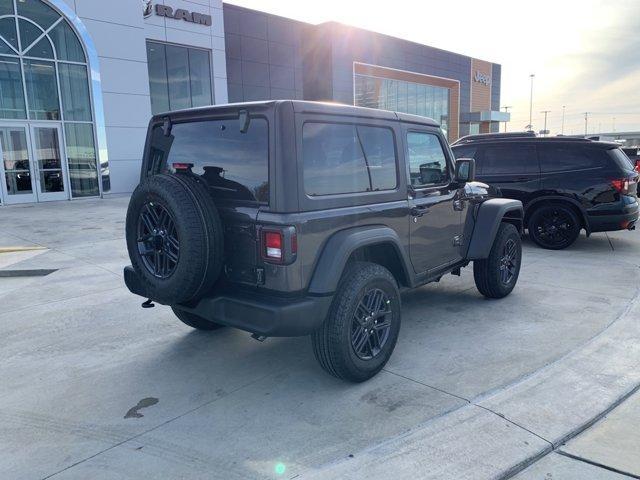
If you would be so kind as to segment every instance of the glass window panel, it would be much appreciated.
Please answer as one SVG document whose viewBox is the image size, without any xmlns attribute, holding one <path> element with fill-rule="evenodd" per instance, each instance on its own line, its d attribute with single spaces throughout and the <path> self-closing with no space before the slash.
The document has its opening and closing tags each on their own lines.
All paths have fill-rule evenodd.
<svg viewBox="0 0 640 480">
<path fill-rule="evenodd" d="M 22 19 L 19 19 L 19 25 L 21 46 L 23 51 L 27 49 L 35 40 L 43 34 L 43 30 L 38 27 L 32 23 Z"/>
<path fill-rule="evenodd" d="M 88 124 L 72 124 L 66 123 L 65 126 L 68 164 L 72 195 L 75 198 L 99 195 L 98 176 L 96 157 L 96 151 L 94 143 L 93 126 Z"/>
<path fill-rule="evenodd" d="M 28 56 L 42 58 L 46 58 L 53 59 L 54 57 L 53 50 L 50 42 L 47 37 L 44 37 L 34 45 L 26 54 Z"/>
<path fill-rule="evenodd" d="M 4 18 L 0 20 L 0 36 L 5 40 L 12 46 L 18 51 L 18 39 L 16 29 L 15 18 Z"/>
<path fill-rule="evenodd" d="M 87 73 L 87 68 L 83 65 L 59 63 L 58 65 L 62 98 L 64 118 L 67 122 L 69 120 L 78 121 L 92 121 L 90 98 Z"/>
<path fill-rule="evenodd" d="M 57 82 L 54 63 L 45 61 L 37 60 L 23 59 L 29 108 L 29 116 L 31 119 L 44 120 L 60 120 L 60 110 L 57 86 Z"/>
<path fill-rule="evenodd" d="M 430 86 L 426 86 L 426 116 L 430 118 L 434 118 L 434 91 L 435 87 Z"/>
<path fill-rule="evenodd" d="M 400 81 L 398 82 L 397 105 L 397 110 L 400 112 L 407 112 L 408 108 L 407 107 L 408 86 L 407 82 Z"/>
<path fill-rule="evenodd" d="M 86 62 L 85 54 L 79 41 L 75 33 L 67 21 L 61 21 L 49 34 L 55 47 L 58 60 L 63 60 L 79 62 Z"/>
<path fill-rule="evenodd" d="M 5 41 L 0 38 L 0 54 L 16 55 L 15 54 L 17 53 L 11 49 Z"/>
<path fill-rule="evenodd" d="M 388 190 L 396 188 L 397 184 L 396 161 L 396 155 L 394 137 L 391 129 L 378 127 L 358 126 L 357 130 L 366 158 L 366 164 L 368 169 L 373 191 L 382 190 Z"/>
<path fill-rule="evenodd" d="M 410 181 L 412 186 L 436 185 L 446 183 L 448 176 L 448 171 L 446 159 L 442 146 L 437 136 L 432 134 L 415 132 L 409 132 L 407 135 L 407 146 L 410 168 Z"/>
<path fill-rule="evenodd" d="M 422 116 L 426 116 L 427 109 L 426 104 L 426 91 L 427 89 L 425 85 L 418 85 L 417 90 L 417 114 Z"/>
<path fill-rule="evenodd" d="M 480 161 L 477 166 L 483 175 L 516 174 L 539 173 L 539 167 L 535 147 L 531 145 L 518 145 L 517 147 L 512 145 L 490 145 L 478 149 L 478 156 Z"/>
<path fill-rule="evenodd" d="M 18 15 L 28 18 L 36 23 L 41 27 L 46 30 L 56 21 L 61 17 L 57 12 L 47 5 L 41 0 L 20 0 L 16 2 Z"/>
<path fill-rule="evenodd" d="M 398 82 L 394 80 L 385 80 L 388 82 L 387 95 L 387 106 L 388 110 L 395 111 L 399 110 L 398 109 L 397 96 Z"/>
<path fill-rule="evenodd" d="M 0 118 L 7 119 L 26 119 L 26 114 L 22 78 L 22 74 L 18 58 L 0 57 Z"/>
<path fill-rule="evenodd" d="M 268 124 L 265 118 L 252 118 L 248 130 L 242 134 L 239 120 L 235 118 L 218 120 L 174 124 L 169 138 L 164 135 L 162 126 L 155 127 L 152 133 L 151 154 L 151 171 L 155 173 L 173 171 L 172 163 L 193 163 L 193 174 L 200 175 L 209 186 L 211 194 L 214 198 L 223 198 L 254 201 L 265 203 L 269 203 L 269 179 Z"/>
<path fill-rule="evenodd" d="M 0 16 L 9 15 L 14 15 L 14 9 L 13 0 L 0 0 Z"/>
<path fill-rule="evenodd" d="M 188 51 L 186 48 L 169 45 L 166 45 L 166 55 L 170 110 L 174 110 L 188 108 L 192 106 L 191 101 L 191 94 L 189 74 L 189 68 Z"/>
<path fill-rule="evenodd" d="M 166 58 L 165 45 L 160 43 L 152 42 L 147 42 L 147 48 L 148 70 L 150 82 L 150 88 L 152 112 L 154 114 L 170 110 L 169 101 Z"/>
<path fill-rule="evenodd" d="M 408 83 L 407 111 L 407 113 L 414 114 L 417 112 L 417 85 L 414 83 Z"/>
<path fill-rule="evenodd" d="M 2 148 L 5 171 L 5 179 L 8 195 L 30 194 L 33 193 L 32 184 L 27 146 L 26 134 L 24 129 L 15 129 L 3 128 L 0 132 L 0 143 Z"/>
<path fill-rule="evenodd" d="M 364 155 L 354 125 L 316 123 L 306 122 L 303 127 L 303 148 L 304 182 L 305 192 L 311 196 L 352 193 L 370 191 L 371 186 Z"/>
<path fill-rule="evenodd" d="M 189 49 L 189 57 L 190 83 L 193 107 L 212 105 L 212 95 L 210 57 L 209 52 L 204 50 Z"/>
</svg>

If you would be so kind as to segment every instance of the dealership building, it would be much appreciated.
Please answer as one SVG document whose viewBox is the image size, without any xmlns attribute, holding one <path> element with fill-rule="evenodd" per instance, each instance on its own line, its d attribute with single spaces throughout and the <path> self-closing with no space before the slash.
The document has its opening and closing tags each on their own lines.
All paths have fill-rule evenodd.
<svg viewBox="0 0 640 480">
<path fill-rule="evenodd" d="M 146 129 L 152 114 L 197 106 L 269 99 L 299 99 L 328 101 L 430 116 L 440 123 L 450 141 L 470 133 L 498 131 L 499 122 L 508 121 L 508 114 L 500 112 L 500 65 L 333 22 L 314 25 L 239 7 L 216 0 L 0 0 L 0 154 L 0 205 L 91 197 L 132 191 L 138 179 Z"/>
</svg>

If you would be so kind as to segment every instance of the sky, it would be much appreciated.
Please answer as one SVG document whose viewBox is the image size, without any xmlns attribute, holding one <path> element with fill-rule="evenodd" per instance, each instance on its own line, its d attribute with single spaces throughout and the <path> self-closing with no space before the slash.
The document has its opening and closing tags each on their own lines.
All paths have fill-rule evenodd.
<svg viewBox="0 0 640 480">
<path fill-rule="evenodd" d="M 533 92 L 533 128 L 538 131 L 544 127 L 544 110 L 549 110 L 546 127 L 554 134 L 561 133 L 563 105 L 565 108 L 564 134 L 583 134 L 585 129 L 584 112 L 588 112 L 588 130 L 590 134 L 600 132 L 640 130 L 640 0 L 541 0 L 525 2 L 521 0 L 463 0 L 423 1 L 397 0 L 390 1 L 359 0 L 231 0 L 230 3 L 312 23 L 335 21 L 502 64 L 501 107 L 510 106 L 511 121 L 507 127 L 509 131 L 522 130 L 529 124 L 530 75 L 535 74 Z"/>
</svg>

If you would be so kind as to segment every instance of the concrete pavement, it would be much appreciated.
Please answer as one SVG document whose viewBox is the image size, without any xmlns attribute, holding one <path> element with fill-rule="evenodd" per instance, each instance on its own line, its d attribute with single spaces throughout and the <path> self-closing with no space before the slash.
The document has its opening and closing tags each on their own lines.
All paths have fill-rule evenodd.
<svg viewBox="0 0 640 480">
<path fill-rule="evenodd" d="M 494 478 L 515 473 L 562 444 L 568 435 L 577 434 L 640 381 L 640 333 L 636 324 L 640 239 L 635 231 L 581 238 L 571 250 L 550 253 L 525 243 L 525 258 L 520 281 L 512 295 L 500 301 L 484 300 L 475 289 L 470 267 L 460 277 L 448 276 L 438 283 L 404 294 L 402 333 L 391 361 L 379 376 L 361 385 L 345 384 L 326 375 L 315 363 L 308 338 L 270 339 L 261 345 L 239 331 L 196 332 L 181 324 L 165 306 L 144 311 L 122 284 L 121 268 L 128 263 L 123 237 L 127 197 L 111 197 L 107 199 L 0 208 L 0 246 L 43 246 L 48 250 L 13 262 L 0 258 L 1 269 L 58 269 L 43 277 L 0 278 L 0 478 L 22 479 L 201 478 L 365 478 L 389 478 Z M 569 458 L 554 452 L 540 460 L 560 470 Z"/>
</svg>

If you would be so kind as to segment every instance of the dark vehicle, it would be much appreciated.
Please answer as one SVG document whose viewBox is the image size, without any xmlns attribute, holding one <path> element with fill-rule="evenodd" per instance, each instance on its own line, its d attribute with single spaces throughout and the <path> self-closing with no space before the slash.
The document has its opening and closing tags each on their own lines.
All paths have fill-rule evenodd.
<svg viewBox="0 0 640 480">
<path fill-rule="evenodd" d="M 636 171 L 640 172 L 640 150 L 636 147 L 632 148 L 628 147 L 623 147 L 622 149 L 624 153 L 628 156 L 634 166 Z"/>
<path fill-rule="evenodd" d="M 563 249 L 574 243 L 583 228 L 588 235 L 594 232 L 634 229 L 638 216 L 637 184 L 638 176 L 631 161 L 616 144 L 569 137 L 524 137 L 504 139 L 477 139 L 458 143 L 451 148 L 457 158 L 475 158 L 478 179 L 499 189 L 504 197 L 520 200 L 524 204 L 525 224 L 533 241 L 541 247 L 549 249 Z"/>
<path fill-rule="evenodd" d="M 153 301 L 171 306 L 181 322 L 198 329 L 211 330 L 227 325 L 251 332 L 255 338 L 311 335 L 314 353 L 323 368 L 334 376 L 352 381 L 364 381 L 380 371 L 394 350 L 400 326 L 400 288 L 412 288 L 438 280 L 447 273 L 457 274 L 473 260 L 476 285 L 484 296 L 498 299 L 509 294 L 517 282 L 521 260 L 522 205 L 519 201 L 488 197 L 486 186 L 474 182 L 474 160 L 455 160 L 437 123 L 427 118 L 370 109 L 299 101 L 271 101 L 201 108 L 154 116 L 150 123 L 140 183 L 131 197 L 126 224 L 128 249 L 132 264 L 124 270 L 126 284 L 133 293 L 149 299 L 143 306 L 150 307 Z"/>
</svg>

